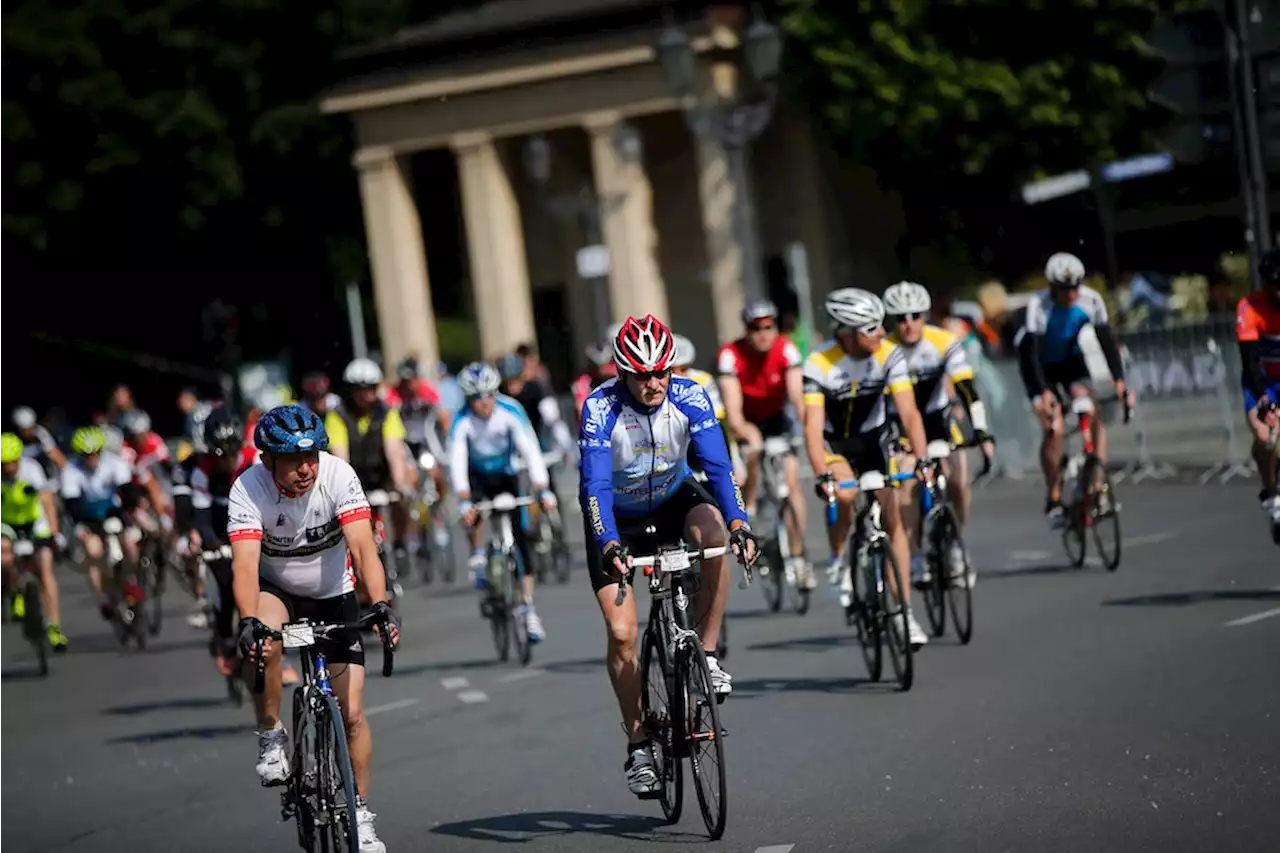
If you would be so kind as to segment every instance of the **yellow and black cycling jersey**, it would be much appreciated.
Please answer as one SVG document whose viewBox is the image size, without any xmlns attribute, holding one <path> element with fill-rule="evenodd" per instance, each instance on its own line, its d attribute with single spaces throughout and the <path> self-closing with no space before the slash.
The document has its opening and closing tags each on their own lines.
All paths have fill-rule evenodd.
<svg viewBox="0 0 1280 853">
<path fill-rule="evenodd" d="M 914 389 L 917 406 L 922 413 L 933 413 L 949 407 L 951 400 L 943 381 L 944 377 L 949 377 L 956 384 L 974 379 L 974 373 L 968 362 L 960 341 L 949 331 L 933 325 L 924 325 L 921 339 L 915 345 L 906 345 L 891 335 L 888 340 L 897 346 L 904 355 Z"/>
<path fill-rule="evenodd" d="M 689 367 L 684 375 L 694 381 L 706 391 L 711 400 L 716 419 L 724 422 L 726 416 L 726 410 L 714 376 L 708 372 Z"/>
<path fill-rule="evenodd" d="M 25 456 L 19 460 L 15 478 L 4 478 L 0 485 L 0 521 L 15 528 L 38 527 L 42 529 L 48 527 L 41 499 L 42 492 L 49 490 L 50 486 L 42 468 L 33 458 Z"/>
<path fill-rule="evenodd" d="M 911 389 L 911 381 L 904 353 L 895 345 L 885 340 L 876 352 L 866 358 L 855 359 L 847 355 L 838 343 L 829 342 L 809 355 L 803 367 L 804 401 L 806 405 L 824 404 L 826 419 L 824 431 L 829 442 L 840 443 L 858 435 L 882 428 L 886 422 L 886 395 Z"/>
<path fill-rule="evenodd" d="M 348 449 L 351 442 L 348 422 L 353 422 L 358 435 L 365 436 L 376 418 L 380 421 L 382 438 L 403 441 L 407 434 L 400 412 L 396 408 L 386 407 L 385 411 L 375 410 L 357 417 L 344 414 L 337 410 L 329 410 L 325 416 L 325 428 L 329 438 L 331 448 Z"/>
</svg>

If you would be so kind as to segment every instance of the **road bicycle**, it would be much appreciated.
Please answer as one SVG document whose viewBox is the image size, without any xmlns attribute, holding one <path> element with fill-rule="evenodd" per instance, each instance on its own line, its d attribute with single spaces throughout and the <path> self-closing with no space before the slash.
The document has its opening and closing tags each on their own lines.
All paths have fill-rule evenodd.
<svg viewBox="0 0 1280 853">
<path fill-rule="evenodd" d="M 491 499 L 474 503 L 472 508 L 488 521 L 489 542 L 486 553 L 486 576 L 487 596 L 482 608 L 490 623 L 495 647 L 500 661 L 508 662 L 512 644 L 521 663 L 526 666 L 531 660 L 532 646 L 528 634 L 523 586 L 526 570 L 515 542 L 514 525 L 519 523 L 518 510 L 537 502 L 534 497 L 517 497 L 509 493 L 500 493 Z"/>
<path fill-rule="evenodd" d="M 837 490 L 858 489 L 863 506 L 857 513 L 847 548 L 844 570 L 849 573 L 849 603 L 846 608 L 846 619 L 854 626 L 871 681 L 879 682 L 883 673 L 883 650 L 887 648 L 896 679 L 902 691 L 910 690 L 914 680 L 913 651 L 909 638 L 908 621 L 909 612 L 900 585 L 902 576 L 887 535 L 882 526 L 882 511 L 875 493 L 895 483 L 913 480 L 916 475 L 912 472 L 889 474 L 868 471 L 857 479 L 838 482 L 835 486 Z M 832 527 L 836 521 L 836 501 L 834 493 L 828 497 L 827 524 Z"/>
<path fill-rule="evenodd" d="M 793 557 L 790 529 L 798 529 L 795 510 L 791 502 L 785 470 L 786 458 L 793 456 L 797 441 L 783 436 L 772 436 L 759 447 L 746 449 L 748 454 L 760 454 L 760 488 L 755 519 L 760 529 L 768 534 L 761 541 L 761 559 L 757 568 L 762 581 L 760 585 L 770 612 L 780 612 L 789 591 L 791 603 L 798 614 L 803 615 L 809 611 L 811 590 L 801 585 L 802 579 L 797 577 L 797 563 L 803 561 L 803 552 L 798 559 Z"/>
<path fill-rule="evenodd" d="M 115 580 L 117 588 L 111 621 L 114 633 L 122 646 L 128 647 L 131 640 L 140 651 L 146 647 L 148 635 L 155 633 L 147 627 L 154 608 L 146 606 L 147 588 L 144 584 L 145 574 L 126 570 L 121 537 L 128 536 L 141 544 L 145 534 L 135 526 L 126 528 L 122 519 L 112 516 L 101 521 L 101 530 L 108 572 Z M 138 570 L 143 569 L 141 555 Z"/>
<path fill-rule="evenodd" d="M 942 469 L 942 462 L 950 457 L 953 451 L 978 446 L 993 439 L 986 437 L 983 442 L 968 442 L 956 444 L 941 440 L 928 443 L 926 450 L 927 465 L 924 479 L 919 488 L 918 541 L 924 552 L 927 570 L 926 578 L 919 586 L 925 602 L 932 635 L 940 638 L 945 632 L 949 609 L 953 627 L 961 644 L 969 644 L 973 633 L 972 602 L 973 570 L 963 541 L 959 519 L 947 493 L 947 476 Z M 987 475 L 991 469 L 991 459 L 984 456 L 984 468 L 975 481 Z M 956 572 L 954 562 L 958 557 L 962 563 L 960 572 Z"/>
<path fill-rule="evenodd" d="M 547 508 L 535 503 L 529 507 L 529 527 L 532 532 L 532 546 L 535 578 L 539 584 L 546 582 L 548 577 L 554 577 L 559 584 L 566 584 L 569 579 L 571 556 L 565 535 L 563 522 L 558 506 Z M 556 451 L 544 451 L 541 456 L 548 473 L 564 462 L 564 453 Z M 522 459 L 517 459 L 515 466 L 518 472 L 526 470 Z"/>
<path fill-rule="evenodd" d="M 22 597 L 23 609 L 20 618 L 23 636 L 32 644 L 36 654 L 39 675 L 44 678 L 49 672 L 49 656 L 51 651 L 43 609 L 43 589 L 38 568 L 35 564 L 36 544 L 31 539 L 15 535 L 11 542 L 12 552 L 20 577 L 18 589 Z"/>
<path fill-rule="evenodd" d="M 438 493 L 431 473 L 439 464 L 432 453 L 423 450 L 418 459 L 423 485 L 417 500 L 411 510 L 411 516 L 418 534 L 422 556 L 422 574 L 424 583 L 432 583 L 438 573 L 446 584 L 453 584 L 456 574 L 456 562 L 451 533 L 443 511 L 443 496 Z"/>
<path fill-rule="evenodd" d="M 1087 535 L 1091 533 L 1103 565 L 1109 571 L 1117 570 L 1121 557 L 1120 505 L 1108 470 L 1096 452 L 1092 432 L 1096 409 L 1094 401 L 1088 397 L 1074 397 L 1071 402 L 1071 411 L 1078 419 L 1077 431 L 1082 439 L 1082 451 L 1069 455 L 1064 452 L 1059 471 L 1059 494 L 1063 497 L 1064 509 L 1063 547 L 1073 566 L 1078 568 L 1084 565 L 1087 554 Z M 1129 423 L 1131 408 L 1127 399 L 1122 401 L 1124 423 Z"/>
<path fill-rule="evenodd" d="M 683 542 L 659 547 L 656 554 L 637 557 L 632 561 L 633 569 L 643 569 L 649 581 L 652 603 L 641 646 L 642 722 L 654 749 L 660 788 L 651 798 L 659 799 L 665 817 L 672 824 L 679 819 L 683 806 L 683 762 L 688 759 L 701 812 L 711 840 L 718 840 L 725 831 L 727 808 L 727 779 L 724 767 L 724 739 L 728 733 L 721 725 L 718 705 L 723 699 L 715 694 L 704 649 L 692 613 L 699 581 L 693 570 L 695 563 L 725 555 L 729 548 L 688 549 Z M 620 582 L 616 603 L 621 606 L 626 596 L 628 583 Z M 751 582 L 751 567 L 744 562 L 744 585 Z"/>
<path fill-rule="evenodd" d="M 256 638 L 256 669 L 253 691 L 261 694 L 265 679 L 265 641 L 281 641 L 284 651 L 298 649 L 302 660 L 302 681 L 292 693 L 292 770 L 281 796 L 281 818 L 296 821 L 299 845 L 308 852 L 318 849 L 324 853 L 358 853 L 357 794 L 340 705 L 331 688 L 327 659 L 320 646 L 325 643 L 349 642 L 344 635 L 380 624 L 383 647 L 382 673 L 385 678 L 393 672 L 395 650 L 386 625 L 373 612 L 352 623 L 320 624 L 305 619 L 283 625 L 280 631 L 267 630 Z"/>
</svg>

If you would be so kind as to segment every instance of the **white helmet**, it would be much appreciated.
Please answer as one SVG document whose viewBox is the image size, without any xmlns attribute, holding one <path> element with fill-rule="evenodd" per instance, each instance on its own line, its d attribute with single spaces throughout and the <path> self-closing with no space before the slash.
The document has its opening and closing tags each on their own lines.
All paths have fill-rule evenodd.
<svg viewBox="0 0 1280 853">
<path fill-rule="evenodd" d="M 1051 285 L 1075 285 L 1080 283 L 1085 275 L 1085 268 L 1080 259 L 1071 253 L 1056 253 L 1049 258 L 1045 268 L 1045 277 Z"/>
<path fill-rule="evenodd" d="M 377 386 L 383 382 L 383 372 L 376 362 L 367 358 L 356 358 L 347 365 L 343 373 L 343 382 L 350 386 L 361 387 Z"/>
<path fill-rule="evenodd" d="M 28 406 L 21 406 L 14 409 L 12 413 L 12 420 L 16 428 L 21 429 L 29 429 L 35 426 L 37 422 L 36 412 Z"/>
<path fill-rule="evenodd" d="M 931 297 L 926 288 L 919 284 L 908 281 L 902 281 L 887 288 L 883 294 L 882 299 L 886 312 L 891 315 L 903 315 L 916 313 L 923 314 L 928 313 L 931 308 Z"/>
<path fill-rule="evenodd" d="M 824 305 L 827 314 L 837 326 L 845 326 L 858 329 L 882 325 L 885 317 L 885 307 L 881 300 L 874 294 L 858 288 L 843 288 L 831 292 Z"/>
<path fill-rule="evenodd" d="M 696 348 L 690 339 L 685 336 L 676 334 L 674 338 L 675 353 L 672 362 L 673 366 L 687 366 L 692 364 L 696 359 Z"/>
<path fill-rule="evenodd" d="M 474 362 L 465 366 L 457 376 L 459 388 L 467 398 L 490 395 L 496 393 L 501 383 L 501 378 L 497 370 L 492 366 L 483 362 Z"/>
</svg>

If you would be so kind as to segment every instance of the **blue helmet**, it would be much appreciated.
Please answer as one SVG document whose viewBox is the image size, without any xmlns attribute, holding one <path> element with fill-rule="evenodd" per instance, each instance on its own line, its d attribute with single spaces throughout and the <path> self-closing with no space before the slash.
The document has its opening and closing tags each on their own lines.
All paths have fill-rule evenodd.
<svg viewBox="0 0 1280 853">
<path fill-rule="evenodd" d="M 254 442 L 259 451 L 265 453 L 286 454 L 328 449 L 329 439 L 322 419 L 315 413 L 299 405 L 291 404 L 276 407 L 265 413 L 256 424 L 254 432 Z"/>
<path fill-rule="evenodd" d="M 498 358 L 496 364 L 499 374 L 503 380 L 508 380 L 520 377 L 524 371 L 524 359 L 520 356 L 514 353 L 504 355 Z"/>
</svg>

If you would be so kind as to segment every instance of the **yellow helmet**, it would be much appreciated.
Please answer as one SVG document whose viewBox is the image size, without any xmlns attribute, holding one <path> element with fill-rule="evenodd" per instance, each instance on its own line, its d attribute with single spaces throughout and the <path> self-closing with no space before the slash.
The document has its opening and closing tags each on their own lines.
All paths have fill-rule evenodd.
<svg viewBox="0 0 1280 853">
<path fill-rule="evenodd" d="M 20 460 L 23 454 L 23 442 L 15 433 L 3 433 L 0 437 L 0 462 L 6 464 Z"/>
<path fill-rule="evenodd" d="M 86 455 L 101 452 L 105 444 L 105 437 L 101 429 L 95 425 L 77 429 L 72 438 L 71 445 L 74 452 L 82 455 Z"/>
</svg>

